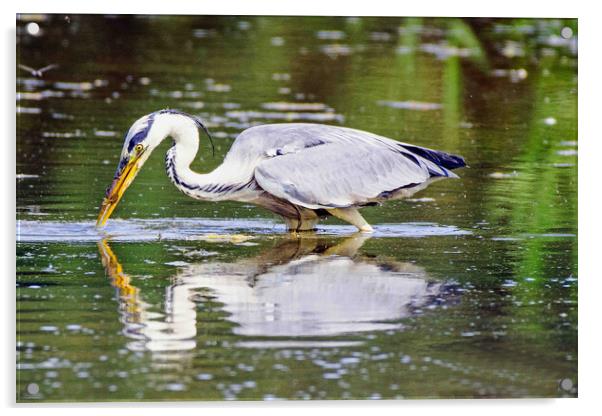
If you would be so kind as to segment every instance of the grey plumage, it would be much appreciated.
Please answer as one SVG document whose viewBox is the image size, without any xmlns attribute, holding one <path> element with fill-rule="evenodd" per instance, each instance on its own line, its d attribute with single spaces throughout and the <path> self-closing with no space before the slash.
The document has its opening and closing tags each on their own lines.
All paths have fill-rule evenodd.
<svg viewBox="0 0 602 416">
<path fill-rule="evenodd" d="M 361 215 L 357 208 L 411 195 L 438 179 L 458 177 L 450 170 L 466 165 L 462 157 L 393 140 L 364 131 L 328 125 L 297 123 L 263 125 L 247 129 L 237 137 L 221 165 L 207 174 L 195 173 L 190 167 L 199 149 L 198 129 L 202 128 L 208 134 L 206 127 L 198 118 L 177 110 L 161 110 L 137 119 L 126 136 L 120 163 L 113 181 L 106 194 L 97 223 L 102 226 L 145 161 L 166 137 L 172 137 L 174 144 L 167 153 L 166 162 L 167 174 L 176 187 L 189 196 L 200 200 L 217 201 L 230 200 L 256 204 L 283 217 L 289 230 L 296 231 L 312 230 L 321 217 L 332 215 L 354 225 L 362 232 L 373 232 L 372 228 Z"/>
<path fill-rule="evenodd" d="M 440 161 L 447 159 L 463 166 L 463 160 L 459 157 L 406 144 L 370 133 L 353 129 L 326 125 L 296 123 L 257 126 L 247 130 L 239 135 L 223 163 L 259 158 L 264 159 L 255 166 L 254 177 L 259 187 L 277 197 L 309 209 L 342 208 L 360 206 L 394 197 L 400 190 L 419 187 L 433 178 L 442 177 L 458 177 Z M 436 163 L 427 152 L 438 155 L 440 164 Z M 428 151 L 411 152 L 407 147 Z"/>
</svg>

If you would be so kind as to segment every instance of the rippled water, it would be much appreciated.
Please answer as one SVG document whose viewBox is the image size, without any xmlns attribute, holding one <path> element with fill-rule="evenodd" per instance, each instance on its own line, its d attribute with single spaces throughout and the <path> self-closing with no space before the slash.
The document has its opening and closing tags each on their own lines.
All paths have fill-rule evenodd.
<svg viewBox="0 0 602 416">
<path fill-rule="evenodd" d="M 18 63 L 35 69 L 57 63 L 38 78 L 22 68 L 17 69 L 17 401 L 355 399 L 508 397 L 573 397 L 577 395 L 577 29 L 575 20 L 495 19 L 191 17 L 22 15 L 17 23 Z M 103 193 L 112 178 L 126 130 L 137 117 L 167 106 L 194 113 L 206 121 L 216 140 L 216 158 L 205 141 L 193 168 L 205 172 L 216 167 L 240 130 L 270 122 L 303 121 L 347 126 L 463 155 L 470 166 L 457 172 L 462 179 L 436 182 L 410 199 L 364 209 L 363 214 L 376 230 L 372 236 L 356 234 L 354 228 L 330 218 L 316 232 L 290 237 L 279 220 L 260 208 L 234 203 L 202 203 L 178 193 L 165 177 L 162 154 L 152 156 L 104 230 L 93 227 Z M 33 35 L 27 25 L 35 20 L 41 31 Z"/>
<path fill-rule="evenodd" d="M 19 220 L 17 231 L 17 237 L 20 242 L 91 242 L 106 239 L 113 241 L 132 241 L 195 240 L 222 240 L 227 236 L 234 238 L 252 238 L 235 233 L 240 232 L 281 235 L 286 233 L 285 224 L 274 221 L 258 220 L 223 219 L 224 220 L 188 218 L 168 218 L 170 219 L 114 220 L 101 229 L 95 228 L 95 221 L 69 222 Z M 398 238 L 402 237 L 453 236 L 470 234 L 472 232 L 452 226 L 445 226 L 429 223 L 407 223 L 403 224 L 378 224 L 370 237 L 387 237 Z M 357 232 L 357 228 L 350 225 L 322 225 L 314 234 L 321 235 L 345 236 Z M 300 238 L 309 238 L 302 234 Z"/>
</svg>

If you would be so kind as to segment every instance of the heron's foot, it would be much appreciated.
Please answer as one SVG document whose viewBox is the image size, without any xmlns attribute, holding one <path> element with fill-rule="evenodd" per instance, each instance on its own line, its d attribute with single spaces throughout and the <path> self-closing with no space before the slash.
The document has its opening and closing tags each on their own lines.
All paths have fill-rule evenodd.
<svg viewBox="0 0 602 416">
<path fill-rule="evenodd" d="M 186 240 L 201 241 L 221 243 L 231 243 L 238 244 L 246 242 L 246 241 L 254 238 L 253 236 L 240 234 L 220 234 L 211 233 L 207 234 L 197 235 L 187 237 Z"/>
<path fill-rule="evenodd" d="M 316 226 L 318 222 L 318 218 L 304 219 L 300 221 L 298 219 L 284 218 L 287 226 L 287 230 L 294 233 L 299 232 L 312 232 L 316 230 Z"/>
<path fill-rule="evenodd" d="M 332 215 L 353 225 L 357 227 L 360 232 L 368 233 L 372 233 L 373 229 L 362 216 L 356 208 L 335 208 L 326 210 Z"/>
</svg>

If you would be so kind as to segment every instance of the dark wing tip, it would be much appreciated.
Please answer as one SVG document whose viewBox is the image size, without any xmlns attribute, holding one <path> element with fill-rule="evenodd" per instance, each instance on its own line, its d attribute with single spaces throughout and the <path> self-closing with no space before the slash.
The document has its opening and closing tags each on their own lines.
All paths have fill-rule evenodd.
<svg viewBox="0 0 602 416">
<path fill-rule="evenodd" d="M 461 156 L 452 154 L 442 153 L 446 157 L 444 160 L 445 164 L 443 166 L 449 169 L 453 169 L 457 168 L 466 167 L 466 163 L 464 158 Z"/>
<path fill-rule="evenodd" d="M 443 152 L 412 145 L 403 144 L 402 147 L 419 156 L 447 169 L 453 170 L 454 169 L 467 166 L 466 165 L 465 159 L 461 156 Z"/>
</svg>

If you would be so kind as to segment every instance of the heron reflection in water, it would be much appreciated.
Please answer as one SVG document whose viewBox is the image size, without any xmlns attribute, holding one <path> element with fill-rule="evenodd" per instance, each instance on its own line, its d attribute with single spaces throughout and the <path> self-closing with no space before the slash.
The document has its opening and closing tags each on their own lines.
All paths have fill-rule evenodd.
<svg viewBox="0 0 602 416">
<path fill-rule="evenodd" d="M 194 350 L 197 340 L 197 308 L 208 295 L 223 305 L 223 309 L 229 314 L 228 320 L 236 324 L 233 330 L 234 334 L 249 337 L 277 337 L 274 341 L 281 341 L 291 337 L 309 337 L 334 336 L 367 331 L 395 329 L 402 327 L 398 320 L 412 315 L 416 308 L 421 308 L 431 303 L 441 293 L 444 284 L 432 281 L 422 268 L 412 264 L 393 261 L 382 261 L 358 255 L 358 251 L 369 236 L 358 234 L 335 245 L 319 238 L 284 239 L 275 246 L 256 257 L 230 262 L 209 262 L 193 264 L 180 268 L 167 288 L 163 313 L 156 312 L 157 307 L 146 302 L 140 290 L 135 287 L 105 240 L 99 243 L 101 258 L 112 285 L 118 289 L 121 320 L 124 325 L 124 334 L 133 341 L 127 345 L 130 350 L 147 350 L 161 352 Z"/>
</svg>

